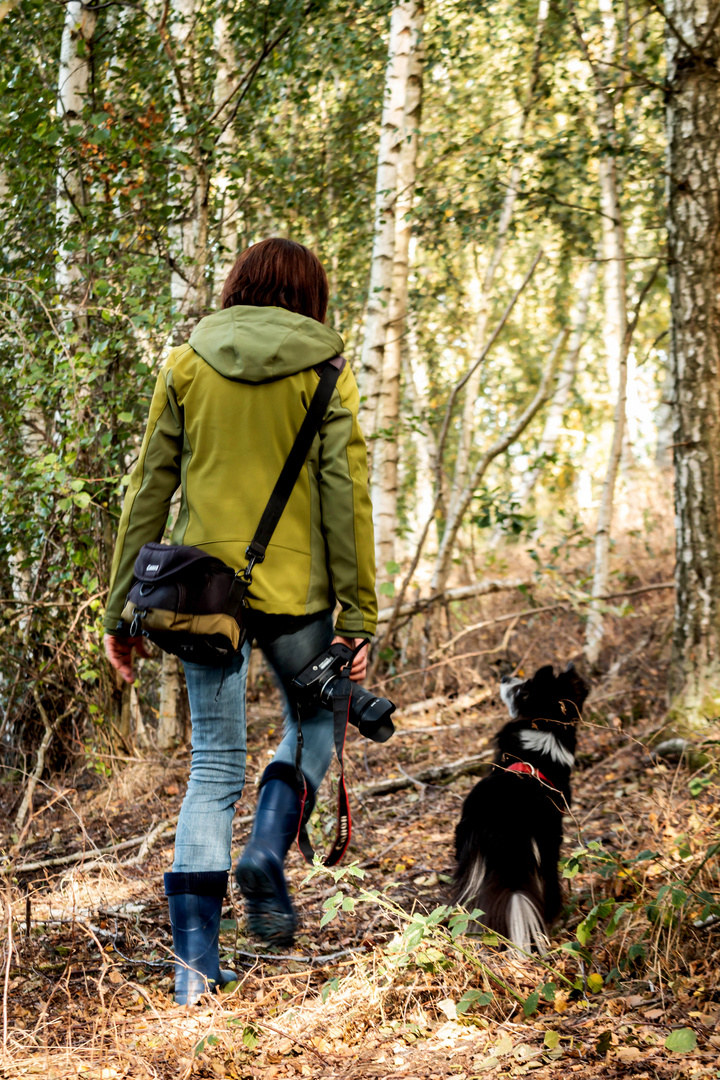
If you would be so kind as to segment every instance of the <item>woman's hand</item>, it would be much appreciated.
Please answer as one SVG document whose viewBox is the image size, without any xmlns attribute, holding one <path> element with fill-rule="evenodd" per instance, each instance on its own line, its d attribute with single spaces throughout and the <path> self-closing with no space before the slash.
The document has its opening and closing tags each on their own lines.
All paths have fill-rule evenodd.
<svg viewBox="0 0 720 1080">
<path fill-rule="evenodd" d="M 104 645 L 106 654 L 111 664 L 121 675 L 124 680 L 130 684 L 134 683 L 136 676 L 132 660 L 133 648 L 140 657 L 149 658 L 146 648 L 145 641 L 142 636 L 133 637 L 105 634 L 104 639 Z"/>
<path fill-rule="evenodd" d="M 363 681 L 367 672 L 367 666 L 368 650 L 366 646 L 358 652 L 353 660 L 350 676 L 351 680 L 359 683 Z M 351 638 L 336 636 L 333 640 L 332 644 L 341 643 L 352 649 L 356 648 L 366 639 L 360 638 Z"/>
</svg>

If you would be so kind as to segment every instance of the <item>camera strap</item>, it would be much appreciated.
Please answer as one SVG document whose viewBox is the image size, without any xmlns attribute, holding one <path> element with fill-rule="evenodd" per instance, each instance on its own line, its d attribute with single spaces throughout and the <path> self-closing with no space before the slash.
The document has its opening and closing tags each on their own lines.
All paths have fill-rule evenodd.
<svg viewBox="0 0 720 1080">
<path fill-rule="evenodd" d="M 332 695 L 335 749 L 340 767 L 338 791 L 337 826 L 335 840 L 321 864 L 328 867 L 336 865 L 343 857 L 350 842 L 352 827 L 349 799 L 344 774 L 344 751 L 351 706 L 352 684 L 349 675 L 355 654 L 368 643 L 363 641 L 337 679 Z M 308 793 L 307 782 L 301 768 L 303 739 L 301 723 L 301 709 L 298 708 L 297 742 L 295 764 L 298 787 L 301 794 L 301 809 L 297 840 L 298 847 L 306 861 L 312 865 L 315 854 L 308 836 L 305 818 L 305 809 Z"/>
</svg>

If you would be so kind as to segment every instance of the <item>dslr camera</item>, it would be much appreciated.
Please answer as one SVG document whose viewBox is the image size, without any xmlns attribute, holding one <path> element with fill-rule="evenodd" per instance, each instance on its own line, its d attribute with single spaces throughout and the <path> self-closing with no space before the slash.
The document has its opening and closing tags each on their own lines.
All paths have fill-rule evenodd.
<svg viewBox="0 0 720 1080">
<path fill-rule="evenodd" d="M 341 671 L 352 662 L 354 650 L 339 642 L 333 644 L 325 651 L 313 659 L 308 666 L 295 677 L 291 685 L 297 702 L 301 706 L 315 706 L 321 704 L 332 711 L 334 694 L 338 691 Z M 386 742 L 394 732 L 394 725 L 390 717 L 397 707 L 390 700 L 376 696 L 356 683 L 352 683 L 349 717 L 350 721 L 364 737 L 379 743 Z"/>
</svg>

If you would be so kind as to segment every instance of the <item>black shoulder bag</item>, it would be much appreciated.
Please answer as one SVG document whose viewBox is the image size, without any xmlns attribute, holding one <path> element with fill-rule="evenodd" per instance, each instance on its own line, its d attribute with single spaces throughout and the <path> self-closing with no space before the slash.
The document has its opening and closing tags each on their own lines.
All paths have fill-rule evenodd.
<svg viewBox="0 0 720 1080">
<path fill-rule="evenodd" d="M 163 650 L 178 656 L 184 661 L 211 666 L 227 666 L 242 647 L 247 635 L 242 618 L 254 566 L 264 560 L 267 547 L 296 482 L 322 421 L 345 360 L 337 357 L 323 365 L 318 384 L 293 445 L 246 552 L 247 564 L 243 570 L 236 572 L 219 559 L 198 547 L 152 543 L 142 545 L 134 566 L 135 579 L 128 594 L 117 629 L 120 633 L 146 636 Z"/>
</svg>

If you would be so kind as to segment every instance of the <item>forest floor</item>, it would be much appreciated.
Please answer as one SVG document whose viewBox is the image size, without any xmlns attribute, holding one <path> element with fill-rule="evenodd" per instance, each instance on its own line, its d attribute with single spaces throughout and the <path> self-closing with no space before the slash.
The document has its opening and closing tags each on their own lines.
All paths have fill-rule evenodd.
<svg viewBox="0 0 720 1080">
<path fill-rule="evenodd" d="M 573 610 L 547 611 L 513 620 L 507 615 L 528 608 L 528 595 L 501 593 L 448 612 L 444 640 L 472 621 L 487 623 L 440 656 L 379 684 L 399 704 L 396 736 L 384 746 L 364 743 L 353 731 L 346 757 L 353 816 L 353 840 L 345 862 L 363 869 L 364 877 L 309 870 L 295 851 L 288 870 L 302 927 L 292 951 L 261 951 L 245 935 L 240 899 L 230 895 L 222 922 L 222 954 L 239 972 L 236 988 L 190 1010 L 172 1004 L 171 941 L 161 875 L 171 865 L 173 832 L 188 770 L 189 753 L 124 762 L 108 777 L 90 768 L 92 761 L 41 789 L 27 834 L 0 838 L 6 853 L 1 1076 L 116 1078 L 224 1077 L 467 1080 L 477 1077 L 720 1077 L 720 923 L 709 919 L 718 896 L 716 767 L 709 763 L 653 759 L 648 748 L 663 716 L 672 591 L 635 594 L 621 617 L 612 618 L 607 648 L 580 726 L 573 806 L 565 828 L 567 906 L 553 934 L 554 951 L 544 959 L 512 959 L 490 940 L 453 935 L 448 899 L 454 826 L 505 714 L 496 690 L 500 673 L 581 659 L 582 621 Z M 248 833 L 254 799 L 253 783 L 277 740 L 277 703 L 262 678 L 250 706 L 248 788 L 235 820 L 236 852 Z M 326 847 L 335 823 L 330 787 L 318 802 Z M 9 782 L 0 788 L 0 820 L 11 820 L 19 791 Z M 649 566 L 647 575 L 627 582 L 628 589 L 664 581 Z M 449 776 L 423 780 L 425 769 L 454 763 Z"/>
</svg>

